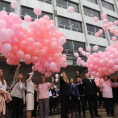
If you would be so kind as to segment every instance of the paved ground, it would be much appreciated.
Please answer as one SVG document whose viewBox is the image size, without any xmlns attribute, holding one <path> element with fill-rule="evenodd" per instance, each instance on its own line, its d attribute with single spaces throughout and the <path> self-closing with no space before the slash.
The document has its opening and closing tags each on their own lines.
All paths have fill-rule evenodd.
<svg viewBox="0 0 118 118">
<path fill-rule="evenodd" d="M 101 109 L 99 109 L 99 114 L 103 116 L 101 117 L 103 118 L 118 118 L 118 116 L 112 117 L 107 117 L 106 114 L 105 109 L 103 108 Z M 61 116 L 59 115 L 51 115 L 53 116 L 49 116 L 49 118 L 61 118 Z M 86 114 L 86 118 L 90 118 L 89 111 L 87 109 Z M 10 118 L 10 115 L 8 115 L 4 118 Z M 39 115 L 37 113 L 37 118 L 39 118 Z M 72 118 L 70 116 L 69 114 L 69 118 Z M 25 117 L 20 117 L 23 118 L 27 118 Z M 117 114 L 116 111 L 115 114 Z"/>
</svg>

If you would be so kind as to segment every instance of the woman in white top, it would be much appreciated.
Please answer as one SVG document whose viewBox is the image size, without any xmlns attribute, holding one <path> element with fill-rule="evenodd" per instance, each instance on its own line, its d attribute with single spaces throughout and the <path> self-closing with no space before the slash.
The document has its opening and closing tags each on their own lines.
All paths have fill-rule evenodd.
<svg viewBox="0 0 118 118">
<path fill-rule="evenodd" d="M 33 68 L 32 73 L 29 73 L 27 77 L 26 83 L 27 85 L 27 89 L 26 102 L 27 118 L 31 118 L 32 114 L 32 112 L 34 109 L 34 94 L 35 84 L 31 81 L 33 80 L 33 76 L 35 68 Z"/>
<path fill-rule="evenodd" d="M 6 82 L 3 77 L 3 71 L 4 70 L 0 69 L 0 90 L 2 90 L 6 91 L 6 85 L 7 87 Z M 3 114 L 2 117 L 3 118 L 4 118 Z M 0 115 L 1 117 L 1 112 Z"/>
<path fill-rule="evenodd" d="M 23 76 L 20 72 L 19 74 L 19 70 L 20 64 L 19 64 L 16 70 L 13 81 L 14 81 L 13 84 L 12 88 L 11 86 L 12 90 L 11 93 L 10 93 L 12 97 L 12 113 L 11 118 L 20 118 L 21 112 L 22 112 L 23 100 L 25 105 L 25 86 Z"/>
</svg>

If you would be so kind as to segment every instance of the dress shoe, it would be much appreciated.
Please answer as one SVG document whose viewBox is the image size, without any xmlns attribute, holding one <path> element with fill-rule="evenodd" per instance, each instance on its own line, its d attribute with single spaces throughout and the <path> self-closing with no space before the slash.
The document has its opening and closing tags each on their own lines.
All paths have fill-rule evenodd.
<svg viewBox="0 0 118 118">
<path fill-rule="evenodd" d="M 101 115 L 97 114 L 96 113 L 95 117 L 103 117 Z"/>
</svg>

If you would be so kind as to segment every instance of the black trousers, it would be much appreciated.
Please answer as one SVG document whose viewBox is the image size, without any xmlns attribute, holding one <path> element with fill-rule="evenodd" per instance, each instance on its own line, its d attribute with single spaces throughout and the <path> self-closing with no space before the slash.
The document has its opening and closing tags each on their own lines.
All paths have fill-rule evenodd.
<svg viewBox="0 0 118 118">
<path fill-rule="evenodd" d="M 98 114 L 97 105 L 97 95 L 88 95 L 86 96 L 88 101 L 89 107 L 89 111 L 91 116 L 95 115 L 93 114 L 97 115 Z M 94 114 L 93 111 L 93 105 L 94 107 Z"/>
<path fill-rule="evenodd" d="M 23 103 L 21 98 L 13 97 L 12 98 L 12 113 L 11 118 L 20 118 L 22 111 L 22 109 Z"/>
<path fill-rule="evenodd" d="M 53 98 L 53 109 L 55 110 L 57 106 L 57 98 Z"/>
<path fill-rule="evenodd" d="M 60 96 L 61 106 L 61 118 L 68 118 L 68 114 L 69 106 L 69 96 Z"/>
<path fill-rule="evenodd" d="M 112 116 L 114 113 L 114 107 L 113 102 L 113 98 L 104 98 L 104 103 L 107 114 L 110 114 L 111 113 Z M 110 112 L 110 111 L 111 111 L 112 112 Z"/>
<path fill-rule="evenodd" d="M 102 93 L 100 92 L 98 97 L 97 97 L 99 102 L 99 106 L 103 105 L 102 104 Z"/>
<path fill-rule="evenodd" d="M 34 110 L 32 112 L 32 117 L 35 117 L 36 118 L 36 114 L 38 102 L 34 102 Z"/>
<path fill-rule="evenodd" d="M 85 96 L 81 96 L 80 98 L 81 99 L 77 101 L 78 111 L 79 114 L 81 114 L 81 107 L 80 103 L 82 103 L 82 107 L 83 115 L 85 115 L 85 104 L 86 100 L 85 102 Z"/>
</svg>

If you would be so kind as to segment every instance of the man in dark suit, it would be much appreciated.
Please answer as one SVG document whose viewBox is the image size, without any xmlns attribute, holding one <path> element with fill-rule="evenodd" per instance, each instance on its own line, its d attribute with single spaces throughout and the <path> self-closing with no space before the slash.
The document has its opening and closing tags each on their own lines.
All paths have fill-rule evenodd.
<svg viewBox="0 0 118 118">
<path fill-rule="evenodd" d="M 97 105 L 97 96 L 99 96 L 99 93 L 97 92 L 99 92 L 95 83 L 94 80 L 90 79 L 90 76 L 87 72 L 85 75 L 86 79 L 83 79 L 83 84 L 85 88 L 85 94 L 88 101 L 89 106 L 89 110 L 91 117 L 91 118 L 98 117 L 102 117 L 98 114 Z M 93 104 L 94 106 L 94 114 L 93 111 Z"/>
</svg>

